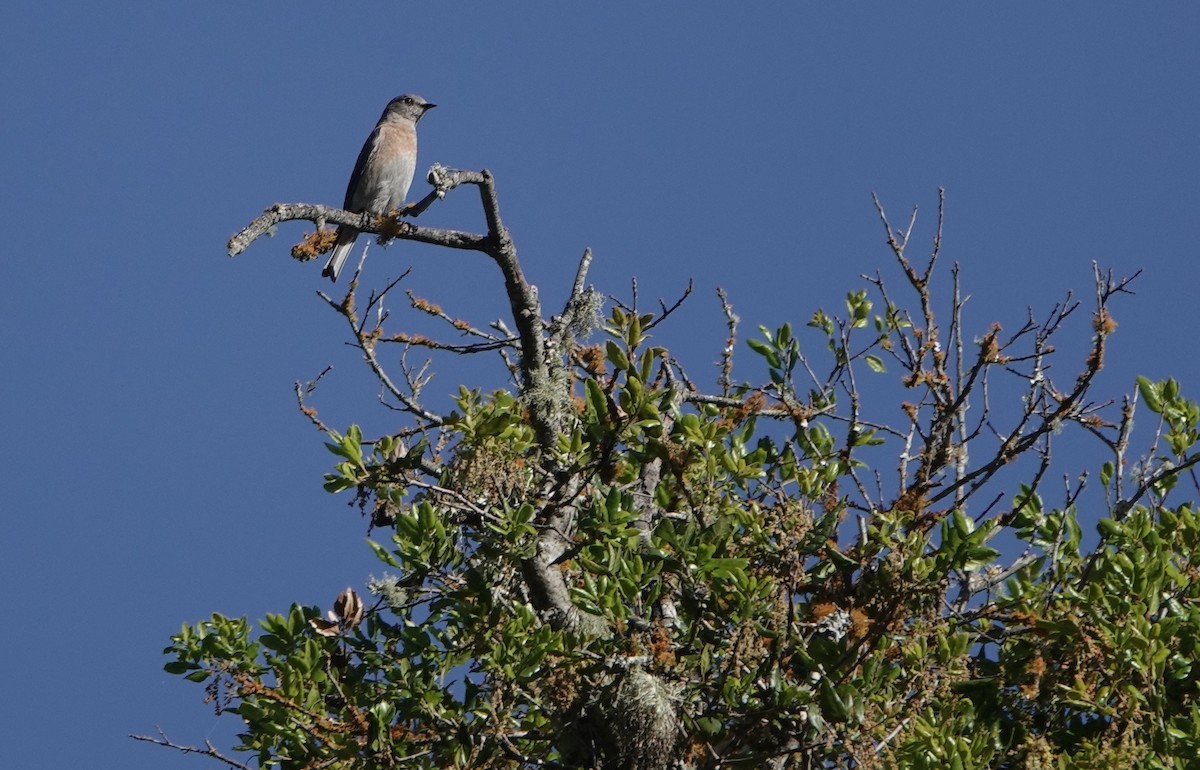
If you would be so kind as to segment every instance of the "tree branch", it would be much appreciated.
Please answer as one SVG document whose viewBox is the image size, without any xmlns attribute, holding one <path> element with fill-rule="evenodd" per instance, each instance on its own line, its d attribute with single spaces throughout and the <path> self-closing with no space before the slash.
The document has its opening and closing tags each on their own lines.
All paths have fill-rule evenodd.
<svg viewBox="0 0 1200 770">
<path fill-rule="evenodd" d="M 129 737 L 135 740 L 147 742 L 160 746 L 173 749 L 185 754 L 193 753 L 210 757 L 238 770 L 252 770 L 251 766 L 237 761 L 220 753 L 211 742 L 206 741 L 204 749 L 178 744 L 170 740 L 160 728 L 158 737 L 131 734 Z"/>
</svg>

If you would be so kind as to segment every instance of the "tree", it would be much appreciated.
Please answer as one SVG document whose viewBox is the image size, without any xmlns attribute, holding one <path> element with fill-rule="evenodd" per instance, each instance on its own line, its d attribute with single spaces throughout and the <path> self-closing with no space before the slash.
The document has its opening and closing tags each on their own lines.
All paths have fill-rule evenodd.
<svg viewBox="0 0 1200 770">
<path fill-rule="evenodd" d="M 1185 767 L 1200 754 L 1200 708 L 1193 665 L 1200 631 L 1200 520 L 1175 489 L 1193 477 L 1200 410 L 1171 382 L 1139 381 L 1137 392 L 1117 403 L 1098 403 L 1091 391 L 1115 326 L 1111 306 L 1130 284 L 1096 268 L 1090 345 L 1065 381 L 1054 372 L 1071 365 L 1054 340 L 1083 314 L 1072 297 L 1014 331 L 965 329 L 956 267 L 948 297 L 931 291 L 940 251 L 941 205 L 931 255 L 922 267 L 906 254 L 917 216 L 896 230 L 876 203 L 911 311 L 879 274 L 847 298 L 843 314 L 813 313 L 806 345 L 788 323 L 748 341 L 761 382 L 734 377 L 738 319 L 726 296 L 719 297 L 728 327 L 716 386 L 703 391 L 655 339 L 683 299 L 648 312 L 633 298 L 602 313 L 601 295 L 587 284 L 587 251 L 562 312 L 547 318 L 502 221 L 491 175 L 433 167 L 431 196 L 407 211 L 380 218 L 310 205 L 276 205 L 230 242 L 235 254 L 277 222 L 306 218 L 319 226 L 293 253 L 307 259 L 332 245 L 325 223 L 487 254 L 500 268 L 513 319 L 484 330 L 415 298 L 413 308 L 445 320 L 469 342 L 441 342 L 395 330 L 376 308 L 400 280 L 360 297 L 357 273 L 343 299 L 326 298 L 407 425 L 395 433 L 366 438 L 357 425 L 335 430 L 309 405 L 316 383 L 296 387 L 303 413 L 325 432 L 336 463 L 324 484 L 331 493 L 351 494 L 383 541 L 371 546 L 390 571 L 368 583 L 372 601 L 347 588 L 327 611 L 301 603 L 258 622 L 215 615 L 172 636 L 167 670 L 204 685 L 211 701 L 246 723 L 234 756 L 211 745 L 194 750 L 162 736 L 142 739 L 208 755 L 232 767 L 851 768 Z M 448 415 L 422 404 L 422 373 L 393 352 L 416 349 L 495 354 L 513 376 L 512 388 L 486 393 L 464 387 Z M 478 187 L 489 232 L 480 234 L 422 227 L 404 219 L 465 184 Z M 1108 455 L 1097 475 L 1080 477 L 1048 503 L 1053 447 L 1086 438 Z M 1150 411 L 1158 424 L 1149 450 L 1136 458 L 1130 445 L 1134 412 Z M 1078 513 L 1084 502 L 1099 531 L 1085 537 Z"/>
</svg>

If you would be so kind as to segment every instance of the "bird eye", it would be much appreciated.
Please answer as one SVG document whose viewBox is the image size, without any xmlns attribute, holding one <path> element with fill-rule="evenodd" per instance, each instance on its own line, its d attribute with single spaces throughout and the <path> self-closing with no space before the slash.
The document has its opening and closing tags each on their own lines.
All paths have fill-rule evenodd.
<svg viewBox="0 0 1200 770">
<path fill-rule="evenodd" d="M 410 97 L 405 97 L 403 101 L 407 104 L 412 104 L 414 100 Z"/>
</svg>

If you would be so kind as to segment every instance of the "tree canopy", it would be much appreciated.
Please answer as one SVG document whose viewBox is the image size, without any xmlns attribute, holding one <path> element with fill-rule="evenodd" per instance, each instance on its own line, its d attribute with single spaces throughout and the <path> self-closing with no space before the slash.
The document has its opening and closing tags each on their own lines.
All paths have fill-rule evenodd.
<svg viewBox="0 0 1200 770">
<path fill-rule="evenodd" d="M 917 213 L 897 229 L 876 200 L 892 261 L 834 310 L 814 310 L 803 328 L 785 322 L 741 340 L 735 298 L 719 295 L 728 338 L 711 341 L 721 363 L 713 384 L 697 383 L 670 353 L 674 302 L 643 308 L 637 296 L 608 301 L 586 281 L 591 254 L 583 255 L 567 303 L 551 316 L 523 274 L 490 174 L 434 168 L 435 194 L 414 208 L 382 219 L 302 204 L 273 207 L 230 243 L 236 253 L 277 222 L 299 218 L 486 254 L 499 266 L 512 318 L 485 328 L 414 297 L 411 309 L 445 321 L 451 342 L 414 334 L 377 308 L 402 279 L 367 292 L 356 274 L 343 298 L 327 298 L 404 424 L 368 437 L 358 425 L 328 426 L 313 406 L 318 384 L 297 385 L 302 411 L 325 435 L 335 460 L 324 488 L 353 498 L 368 519 L 382 573 L 319 606 L 310 598 L 258 621 L 214 615 L 172 636 L 167 671 L 204 685 L 208 699 L 244 724 L 235 747 L 185 747 L 162 735 L 148 740 L 202 753 L 233 767 L 328 768 L 944 768 L 1191 767 L 1200 753 L 1200 713 L 1194 664 L 1200 629 L 1200 525 L 1192 501 L 1200 409 L 1173 382 L 1141 380 L 1116 399 L 1093 391 L 1129 280 L 1095 268 L 1093 297 L 1031 312 L 1021 328 L 965 328 L 957 268 L 940 263 L 941 205 L 929 254 L 908 254 Z M 409 359 L 421 350 L 493 357 L 511 377 L 511 387 L 486 393 L 465 384 L 445 414 L 423 403 L 423 370 Z M 418 226 L 410 216 L 465 184 L 479 189 L 488 231 L 473 233 Z M 1082 477 L 1061 457 L 1088 441 L 1106 458 Z M 321 228 L 294 251 L 308 260 L 332 244 Z M 1077 351 L 1057 342 L 1071 325 L 1086 326 L 1091 342 Z M 1134 446 L 1134 415 L 1154 428 L 1145 445 Z"/>
</svg>

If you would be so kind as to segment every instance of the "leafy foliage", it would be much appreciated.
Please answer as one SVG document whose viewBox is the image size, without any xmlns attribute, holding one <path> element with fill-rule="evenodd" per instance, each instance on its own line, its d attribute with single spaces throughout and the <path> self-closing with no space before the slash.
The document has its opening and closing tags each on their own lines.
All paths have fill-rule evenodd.
<svg viewBox="0 0 1200 770">
<path fill-rule="evenodd" d="M 364 610 L 350 590 L 325 620 L 309 605 L 263 619 L 255 636 L 246 621 L 216 615 L 173 636 L 166 670 L 204 684 L 211 699 L 246 722 L 238 747 L 262 767 L 845 767 L 982 768 L 1185 767 L 1200 753 L 1200 707 L 1193 664 L 1200 632 L 1200 521 L 1191 502 L 1167 500 L 1197 461 L 1198 408 L 1171 382 L 1138 381 L 1141 404 L 1161 420 L 1149 453 L 1131 462 L 1132 396 L 1110 421 L 1088 395 L 1114 326 L 1108 305 L 1126 284 L 1097 273 L 1092 343 L 1073 382 L 1058 388 L 1049 376 L 1049 360 L 1063 355 L 1049 342 L 1077 308 L 1070 300 L 1004 339 L 998 325 L 966 344 L 956 272 L 947 334 L 934 321 L 930 284 L 938 247 L 922 273 L 903 253 L 909 233 L 894 232 L 884 219 L 890 244 L 915 300 L 911 314 L 894 302 L 884 283 L 848 295 L 843 313 L 816 312 L 808 325 L 823 355 L 814 360 L 790 325 L 765 330 L 747 344 L 766 372 L 762 384 L 732 382 L 736 316 L 725 302 L 730 331 L 718 394 L 701 393 L 652 334 L 673 308 L 650 314 L 620 303 L 607 314 L 602 344 L 585 345 L 577 327 L 547 366 L 562 392 L 557 402 L 526 369 L 530 340 L 509 341 L 524 352 L 513 391 L 460 391 L 453 413 L 432 419 L 415 389 L 400 400 L 413 425 L 368 441 L 359 427 L 326 431 L 337 462 L 325 481 L 329 492 L 352 492 L 383 540 L 371 546 L 389 571 L 369 584 L 376 603 Z M 1069 486 L 1059 508 L 1043 500 L 1053 441 L 1072 424 L 1112 455 L 1099 474 L 1103 496 Z M 866 418 L 864 375 L 882 385 L 895 376 L 906 394 L 900 426 Z M 390 335 L 359 326 L 355 341 L 370 348 Z M 995 487 L 1015 468 L 1024 481 L 1006 493 Z M 991 411 L 1006 383 L 1016 408 Z M 546 340 L 566 328 L 545 322 Z M 351 319 L 353 297 L 336 306 Z"/>
</svg>

